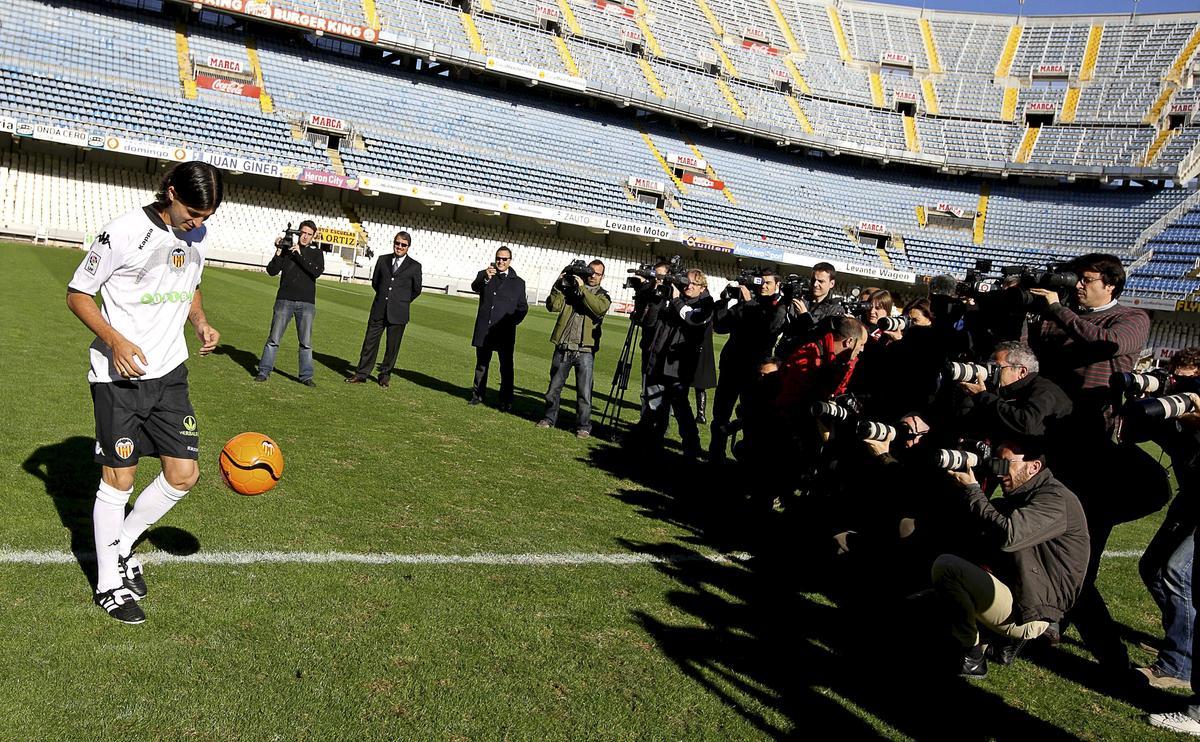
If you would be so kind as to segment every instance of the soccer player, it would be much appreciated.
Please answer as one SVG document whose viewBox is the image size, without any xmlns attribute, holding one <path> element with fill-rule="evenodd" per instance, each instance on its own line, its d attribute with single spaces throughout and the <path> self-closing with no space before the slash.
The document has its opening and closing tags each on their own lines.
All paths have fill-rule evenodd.
<svg viewBox="0 0 1200 742">
<path fill-rule="evenodd" d="M 98 571 L 94 601 L 121 623 L 143 623 L 146 615 L 136 602 L 147 594 L 142 567 L 131 551 L 136 540 L 198 482 L 198 426 L 188 394 L 187 349 L 182 330 L 185 320 L 190 321 L 199 339 L 201 356 L 215 349 L 220 335 L 206 320 L 199 288 L 208 231 L 204 224 L 221 203 L 223 191 L 221 173 L 209 164 L 189 161 L 168 171 L 152 204 L 111 221 L 94 242 L 68 285 L 67 306 L 97 337 L 90 345 L 90 381 L 96 428 L 95 460 L 103 467 L 93 512 Z M 133 491 L 138 459 L 143 456 L 160 457 L 163 472 L 142 491 L 127 517 L 124 509 Z M 99 292 L 104 306 L 100 310 L 93 297 Z"/>
</svg>

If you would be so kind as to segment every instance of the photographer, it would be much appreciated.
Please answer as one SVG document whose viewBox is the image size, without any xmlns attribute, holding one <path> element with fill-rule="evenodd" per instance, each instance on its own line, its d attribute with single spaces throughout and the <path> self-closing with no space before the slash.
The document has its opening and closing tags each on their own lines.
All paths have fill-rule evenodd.
<svg viewBox="0 0 1200 742">
<path fill-rule="evenodd" d="M 795 349 L 784 361 L 781 373 L 781 390 L 778 403 L 785 415 L 806 417 L 811 403 L 845 393 L 853 376 L 858 357 L 867 342 L 868 331 L 862 322 L 852 317 L 841 316 L 833 321 L 833 328 L 819 339 L 804 344 Z"/>
<path fill-rule="evenodd" d="M 645 331 L 652 328 L 653 322 L 647 323 L 647 315 L 652 304 L 657 304 L 670 289 L 663 283 L 672 265 L 667 261 L 661 260 L 653 265 L 652 272 L 653 278 L 636 275 L 630 276 L 627 280 L 627 285 L 634 290 L 634 305 L 631 315 L 631 321 L 643 330 L 639 340 L 639 350 L 641 351 L 642 413 L 645 413 L 645 393 L 650 355 L 649 347 L 653 339 L 653 333 Z"/>
<path fill-rule="evenodd" d="M 1089 536 L 1082 508 L 1076 496 L 1049 471 L 1040 450 L 1026 443 L 1004 443 L 995 451 L 1004 471 L 999 481 L 1004 497 L 997 501 L 989 500 L 970 469 L 951 472 L 951 476 L 960 486 L 968 509 L 982 530 L 989 553 L 985 555 L 988 570 L 956 555 L 944 554 L 935 560 L 931 573 L 934 589 L 950 611 L 951 633 L 963 651 L 958 674 L 969 677 L 987 676 L 986 642 L 981 639 L 977 626 L 979 622 L 1004 638 L 989 654 L 1006 665 L 1011 662 L 1024 642 L 1041 635 L 1071 607 L 1081 589 L 1089 558 Z"/>
<path fill-rule="evenodd" d="M 1073 411 L 1062 427 L 1061 445 L 1050 453 L 1061 476 L 1083 503 L 1091 536 L 1091 559 L 1082 592 L 1069 619 L 1075 622 L 1087 647 L 1102 666 L 1121 676 L 1129 669 L 1128 653 L 1119 630 L 1095 584 L 1101 557 L 1114 525 L 1142 517 L 1161 508 L 1170 496 L 1166 473 L 1146 452 L 1131 444 L 1116 445 L 1112 439 L 1114 416 L 1110 379 L 1115 372 L 1132 372 L 1140 350 L 1147 344 L 1150 320 L 1146 312 L 1117 303 L 1127 276 L 1117 256 L 1095 253 L 1080 257 L 1071 265 L 1077 278 L 1073 297 L 1064 297 L 1047 288 L 1031 288 L 1028 293 L 1040 301 L 1040 320 L 1029 327 L 1029 341 L 1041 361 L 1042 372 L 1065 391 L 1073 403 Z"/>
<path fill-rule="evenodd" d="M 1042 439 L 1073 411 L 1071 401 L 1057 384 L 1040 375 L 1038 359 L 1026 344 L 1011 341 L 998 344 L 990 360 L 995 372 L 994 389 L 989 389 L 982 372 L 973 381 L 958 382 L 963 395 L 957 413 L 968 434 L 974 437 L 996 440 L 1017 436 Z"/>
<path fill-rule="evenodd" d="M 1191 400 L 1192 410 L 1178 417 L 1152 422 L 1146 431 L 1170 458 L 1178 487 L 1177 493 L 1166 513 L 1165 520 L 1148 545 L 1139 562 L 1139 574 L 1161 612 L 1164 638 L 1154 664 L 1136 669 L 1150 686 L 1163 689 L 1189 688 L 1192 672 L 1192 638 L 1196 616 L 1192 592 L 1194 530 L 1200 519 L 1200 510 L 1197 506 L 1197 488 L 1200 483 L 1200 394 L 1185 392 Z M 1173 356 L 1168 367 L 1173 384 L 1200 379 L 1200 347 L 1181 350 Z"/>
<path fill-rule="evenodd" d="M 314 387 L 313 372 L 312 329 L 315 311 L 316 280 L 324 271 L 324 257 L 322 251 L 311 244 L 318 229 L 313 221 L 306 220 L 300 223 L 298 232 L 293 233 L 289 223 L 287 232 L 275 241 L 275 254 L 267 266 L 268 276 L 281 276 L 274 306 L 270 332 L 264 347 L 255 382 L 265 382 L 271 374 L 281 339 L 289 323 L 295 318 L 299 351 L 299 381 L 307 386 Z"/>
<path fill-rule="evenodd" d="M 820 262 L 813 266 L 811 282 L 807 299 L 795 297 L 787 308 L 787 314 L 778 353 L 782 357 L 786 357 L 800 345 L 818 339 L 829 330 L 834 319 L 845 314 L 842 303 L 833 298 L 832 292 L 836 284 L 836 271 L 832 263 Z"/>
<path fill-rule="evenodd" d="M 649 302 L 643 319 L 646 334 L 652 336 L 648 346 L 645 411 L 626 442 L 627 447 L 643 446 L 660 448 L 669 422 L 669 415 L 672 410 L 679 426 L 685 456 L 697 457 L 702 454 L 697 426 L 687 397 L 698 363 L 705 334 L 712 319 L 714 301 L 704 293 L 708 282 L 702 271 L 693 269 L 686 272 L 686 284 L 681 291 L 682 276 L 669 277 L 670 294 Z"/>
<path fill-rule="evenodd" d="M 552 428 L 556 424 L 562 390 L 572 369 L 575 373 L 578 413 L 576 427 L 577 438 L 590 437 L 590 418 L 594 363 L 594 354 L 599 350 L 602 321 L 611 304 L 611 296 L 600 286 L 606 266 L 599 260 L 594 260 L 582 270 L 561 273 L 546 302 L 547 310 L 559 315 L 549 338 L 556 348 L 552 357 L 550 385 L 545 396 L 546 407 L 543 419 L 536 424 L 540 428 Z"/>
<path fill-rule="evenodd" d="M 755 380 L 762 359 L 770 356 L 785 321 L 787 306 L 780 291 L 780 276 L 772 270 L 765 270 L 760 275 L 761 281 L 756 295 L 746 284 L 732 284 L 723 292 L 715 310 L 713 326 L 715 332 L 730 335 L 721 353 L 713 410 L 709 456 L 714 463 L 724 460 L 728 434 L 727 427 L 738 400 Z"/>
</svg>

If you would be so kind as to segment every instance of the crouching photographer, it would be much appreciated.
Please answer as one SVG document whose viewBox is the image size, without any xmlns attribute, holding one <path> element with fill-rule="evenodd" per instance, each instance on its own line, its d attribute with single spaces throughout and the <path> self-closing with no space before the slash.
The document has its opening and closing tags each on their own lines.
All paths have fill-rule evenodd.
<svg viewBox="0 0 1200 742">
<path fill-rule="evenodd" d="M 641 418 L 625 441 L 626 448 L 661 448 L 672 410 L 679 426 L 684 455 L 698 458 L 702 453 L 697 425 L 688 400 L 688 390 L 694 378 L 705 336 L 713 314 L 713 299 L 706 294 L 707 280 L 702 270 L 693 270 L 663 276 L 663 286 L 669 287 L 669 294 L 658 290 L 647 304 L 642 320 L 643 331 L 650 339 L 647 344 L 644 366 L 647 370 L 644 389 L 645 403 Z"/>
<path fill-rule="evenodd" d="M 997 440 L 1019 437 L 1043 439 L 1072 412 L 1072 402 L 1057 384 L 1040 375 L 1038 358 L 1026 344 L 1007 340 L 997 345 L 988 365 L 955 363 L 950 366 L 950 378 L 968 377 L 957 383 L 963 395 L 958 407 L 958 415 L 964 430 L 969 436 Z"/>
<path fill-rule="evenodd" d="M 989 501 L 970 468 L 949 473 L 960 486 L 967 508 L 982 531 L 983 542 L 988 548 L 981 561 L 987 568 L 957 555 L 943 554 L 934 561 L 931 574 L 934 590 L 944 601 L 951 634 L 962 650 L 958 674 L 969 677 L 987 676 L 986 654 L 1005 665 L 1013 661 L 1024 642 L 1040 636 L 1072 607 L 1083 585 L 1089 558 L 1089 533 L 1080 500 L 1047 469 L 1041 449 L 1029 443 L 1004 442 L 996 450 L 996 457 L 988 462 L 999 477 L 1003 498 Z M 979 623 L 998 636 L 981 638 Z"/>
<path fill-rule="evenodd" d="M 552 357 L 549 387 L 545 395 L 546 407 L 542 420 L 536 425 L 541 428 L 555 427 L 559 410 L 562 390 L 573 368 L 575 375 L 578 413 L 576 425 L 576 436 L 582 438 L 589 438 L 591 429 L 590 420 L 594 365 L 594 355 L 599 350 L 602 321 L 611 304 L 611 296 L 600 286 L 606 266 L 599 259 L 586 264 L 581 260 L 576 260 L 564 270 L 546 301 L 547 310 L 559 314 L 550 338 L 556 349 Z"/>
</svg>

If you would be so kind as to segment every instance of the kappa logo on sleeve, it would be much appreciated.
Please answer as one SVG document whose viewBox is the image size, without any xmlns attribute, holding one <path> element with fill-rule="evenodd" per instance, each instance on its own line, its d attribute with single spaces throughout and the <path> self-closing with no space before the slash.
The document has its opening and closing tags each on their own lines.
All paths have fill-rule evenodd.
<svg viewBox="0 0 1200 742">
<path fill-rule="evenodd" d="M 94 252 L 90 252 L 87 257 L 84 264 L 84 270 L 91 275 L 96 275 L 100 262 L 100 256 Z"/>
<path fill-rule="evenodd" d="M 106 246 L 110 246 L 110 236 L 105 232 L 101 232 L 96 238 L 96 243 Z"/>
</svg>

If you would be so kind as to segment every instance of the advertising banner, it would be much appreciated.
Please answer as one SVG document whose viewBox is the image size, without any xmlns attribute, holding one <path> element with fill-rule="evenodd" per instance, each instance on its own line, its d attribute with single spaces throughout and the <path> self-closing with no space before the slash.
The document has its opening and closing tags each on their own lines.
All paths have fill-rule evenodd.
<svg viewBox="0 0 1200 742">
<path fill-rule="evenodd" d="M 355 231 L 322 226 L 317 229 L 316 241 L 343 246 L 356 246 L 358 242 L 358 235 Z"/>
<path fill-rule="evenodd" d="M 681 178 L 682 182 L 701 187 L 717 190 L 724 190 L 725 185 L 723 181 L 710 178 L 689 172 L 684 172 Z"/>
<path fill-rule="evenodd" d="M 35 124 L 33 136 L 37 139 L 84 147 L 88 146 L 88 132 L 77 129 L 60 127 L 46 124 Z"/>
<path fill-rule="evenodd" d="M 736 248 L 734 243 L 726 240 L 697 236 L 688 236 L 684 238 L 684 243 L 688 248 L 696 250 L 705 250 L 730 254 L 734 253 Z"/>
<path fill-rule="evenodd" d="M 313 114 L 309 113 L 306 119 L 308 127 L 329 131 L 344 133 L 348 132 L 350 128 L 347 122 L 339 118 L 318 114 Z"/>
<path fill-rule="evenodd" d="M 356 179 L 351 178 L 329 171 L 323 171 L 306 168 L 299 173 L 298 181 L 327 186 L 348 190 L 358 190 L 358 183 Z"/>
<path fill-rule="evenodd" d="M 256 99 L 260 97 L 261 89 L 256 86 L 240 82 L 198 73 L 195 79 L 197 87 L 214 90 L 220 92 Z"/>
<path fill-rule="evenodd" d="M 375 29 L 341 20 L 327 18 L 292 8 L 276 6 L 262 0 L 192 0 L 192 2 L 214 9 L 240 14 L 284 24 L 324 34 L 330 34 L 367 43 L 375 43 L 379 37 Z"/>
<path fill-rule="evenodd" d="M 183 145 L 174 146 L 160 143 L 144 141 L 111 135 L 105 138 L 105 149 L 118 152 L 140 156 L 179 162 L 184 162 L 190 159 L 188 151 Z"/>
<path fill-rule="evenodd" d="M 586 79 L 550 70 L 545 70 L 529 65 L 488 56 L 486 63 L 487 68 L 494 71 L 576 90 L 583 91 L 587 89 Z"/>
<path fill-rule="evenodd" d="M 205 59 L 204 65 L 211 69 L 238 75 L 247 75 L 246 64 L 239 60 L 223 58 L 217 55 L 209 54 Z"/>
<path fill-rule="evenodd" d="M 247 158 L 241 155 L 227 153 L 215 151 L 205 151 L 194 155 L 195 159 L 208 163 L 222 170 L 246 173 L 271 177 L 285 177 L 285 167 L 278 163 Z"/>
</svg>

